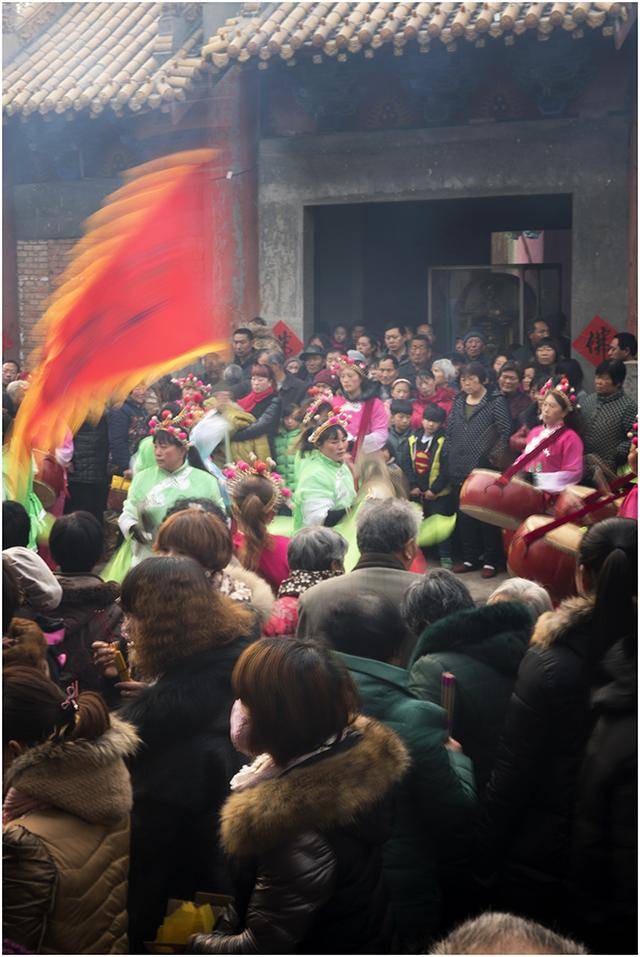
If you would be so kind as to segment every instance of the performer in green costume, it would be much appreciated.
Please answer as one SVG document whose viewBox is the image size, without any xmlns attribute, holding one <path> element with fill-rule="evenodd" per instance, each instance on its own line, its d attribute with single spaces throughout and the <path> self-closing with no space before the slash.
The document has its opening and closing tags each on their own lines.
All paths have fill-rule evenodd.
<svg viewBox="0 0 640 957">
<path fill-rule="evenodd" d="M 172 419 L 158 420 L 156 416 L 150 422 L 153 438 L 155 464 L 135 474 L 118 523 L 125 538 L 124 543 L 103 571 L 101 577 L 106 580 L 122 580 L 129 568 L 152 554 L 152 544 L 167 511 L 181 498 L 209 498 L 224 509 L 224 504 L 218 482 L 204 467 L 195 449 L 189 445 L 189 434 L 179 415 Z"/>
<path fill-rule="evenodd" d="M 343 518 L 356 499 L 356 492 L 352 472 L 345 460 L 348 448 L 347 419 L 338 413 L 326 418 L 318 424 L 311 419 L 301 438 L 301 459 L 294 500 L 295 505 L 293 528 L 294 532 L 303 527 L 311 525 L 321 525 L 334 526 Z"/>
</svg>

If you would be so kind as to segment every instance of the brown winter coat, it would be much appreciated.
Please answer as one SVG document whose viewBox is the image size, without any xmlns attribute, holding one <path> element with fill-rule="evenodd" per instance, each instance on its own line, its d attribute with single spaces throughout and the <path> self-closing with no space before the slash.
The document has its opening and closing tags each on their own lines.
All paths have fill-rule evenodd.
<svg viewBox="0 0 640 957">
<path fill-rule="evenodd" d="M 3 784 L 48 806 L 45 810 L 31 810 L 5 825 L 3 837 L 3 935 L 25 947 L 29 952 L 53 954 L 103 954 L 128 953 L 126 904 L 129 857 L 129 815 L 132 804 L 131 784 L 124 759 L 135 751 L 138 739 L 132 726 L 112 715 L 110 729 L 98 739 L 60 742 L 48 741 L 23 753 L 9 766 Z"/>
</svg>

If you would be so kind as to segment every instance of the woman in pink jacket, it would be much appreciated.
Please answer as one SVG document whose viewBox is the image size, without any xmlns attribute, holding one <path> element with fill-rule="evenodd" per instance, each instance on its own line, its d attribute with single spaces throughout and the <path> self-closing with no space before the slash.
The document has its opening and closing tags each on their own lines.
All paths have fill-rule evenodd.
<svg viewBox="0 0 640 957">
<path fill-rule="evenodd" d="M 543 396 L 540 412 L 542 425 L 532 428 L 527 437 L 527 443 L 524 450 L 509 471 L 513 473 L 520 464 L 520 470 L 531 474 L 535 485 L 554 497 L 568 486 L 579 482 L 583 474 L 583 443 L 577 432 L 576 414 L 578 409 L 576 394 L 566 377 L 554 380 L 549 379 L 541 389 Z"/>
<path fill-rule="evenodd" d="M 383 447 L 388 437 L 388 424 L 389 414 L 382 400 L 372 393 L 374 386 L 367 378 L 366 366 L 361 362 L 346 356 L 340 356 L 336 361 L 335 370 L 340 382 L 340 389 L 334 400 L 334 408 L 338 407 L 349 416 L 349 430 L 350 452 L 354 460 L 360 451 L 365 453 L 377 451 Z"/>
</svg>

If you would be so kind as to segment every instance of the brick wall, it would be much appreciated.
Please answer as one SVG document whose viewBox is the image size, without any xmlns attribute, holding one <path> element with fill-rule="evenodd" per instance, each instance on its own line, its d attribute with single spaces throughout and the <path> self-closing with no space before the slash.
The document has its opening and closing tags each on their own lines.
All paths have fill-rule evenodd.
<svg viewBox="0 0 640 957">
<path fill-rule="evenodd" d="M 30 241 L 18 240 L 17 248 L 18 314 L 19 318 L 22 362 L 27 361 L 32 350 L 37 346 L 42 345 L 42 336 L 35 335 L 35 327 L 45 312 L 51 295 L 56 287 L 58 278 L 68 263 L 70 252 L 77 240 L 60 239 L 58 240 Z"/>
</svg>

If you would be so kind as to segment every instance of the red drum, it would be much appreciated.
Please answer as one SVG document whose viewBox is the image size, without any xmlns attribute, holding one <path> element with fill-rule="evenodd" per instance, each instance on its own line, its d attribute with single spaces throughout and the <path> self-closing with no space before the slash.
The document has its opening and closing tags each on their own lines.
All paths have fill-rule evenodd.
<svg viewBox="0 0 640 957">
<path fill-rule="evenodd" d="M 543 537 L 528 545 L 524 544 L 523 537 L 529 532 L 553 521 L 552 517 L 541 515 L 531 515 L 520 527 L 515 534 L 509 549 L 507 561 L 508 570 L 511 575 L 522 577 L 538 582 L 546 588 L 556 604 L 565 598 L 576 593 L 575 576 L 577 556 L 584 529 L 570 522 L 553 530 Z"/>
<path fill-rule="evenodd" d="M 593 488 L 577 485 L 570 485 L 559 494 L 554 507 L 554 516 L 559 518 L 582 507 L 586 498 L 594 492 Z M 580 525 L 589 526 L 605 519 L 615 517 L 622 502 L 622 497 L 614 502 L 610 503 L 595 511 L 580 518 Z"/>
<path fill-rule="evenodd" d="M 516 530 L 527 517 L 533 514 L 539 514 L 545 510 L 545 496 L 543 491 L 516 477 L 510 480 L 506 487 L 495 483 L 500 476 L 499 472 L 487 469 L 475 469 L 470 474 L 462 486 L 460 497 L 460 509 L 467 515 L 500 528 Z"/>
<path fill-rule="evenodd" d="M 42 450 L 34 449 L 33 454 L 36 463 L 37 469 L 33 482 L 34 491 L 40 500 L 45 510 L 49 509 L 54 505 L 60 494 L 64 492 L 65 487 L 64 472 L 63 468 L 57 463 L 53 454 Z"/>
</svg>

